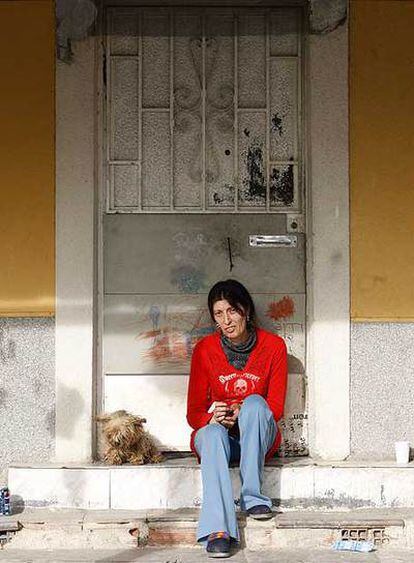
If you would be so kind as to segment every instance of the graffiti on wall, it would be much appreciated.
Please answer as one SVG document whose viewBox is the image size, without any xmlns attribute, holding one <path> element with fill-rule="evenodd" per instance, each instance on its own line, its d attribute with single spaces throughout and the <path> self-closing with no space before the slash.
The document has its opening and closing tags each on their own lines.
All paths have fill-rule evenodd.
<svg viewBox="0 0 414 563">
<path fill-rule="evenodd" d="M 193 316 L 180 311 L 170 311 L 165 307 L 161 308 L 158 304 L 152 304 L 149 308 L 147 316 L 152 325 L 152 329 L 143 331 L 136 335 L 136 339 L 146 341 L 148 346 L 143 352 L 144 359 L 149 360 L 160 368 L 165 368 L 172 364 L 189 364 L 194 347 L 201 338 L 215 331 L 208 318 L 206 310 L 202 308 L 198 309 Z"/>
</svg>

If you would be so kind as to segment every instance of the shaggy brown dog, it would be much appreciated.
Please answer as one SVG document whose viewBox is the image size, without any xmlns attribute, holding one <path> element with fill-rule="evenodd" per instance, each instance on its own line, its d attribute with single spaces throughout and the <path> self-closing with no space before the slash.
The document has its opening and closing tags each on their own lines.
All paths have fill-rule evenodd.
<svg viewBox="0 0 414 563">
<path fill-rule="evenodd" d="M 104 460 L 110 464 L 116 465 L 125 463 L 129 463 L 139 465 L 147 463 L 159 463 L 163 458 L 149 434 L 144 430 L 143 425 L 146 421 L 146 419 L 131 414 L 124 410 L 119 410 L 112 413 L 99 415 L 96 419 L 99 422 L 103 423 L 103 433 L 107 443 Z"/>
</svg>

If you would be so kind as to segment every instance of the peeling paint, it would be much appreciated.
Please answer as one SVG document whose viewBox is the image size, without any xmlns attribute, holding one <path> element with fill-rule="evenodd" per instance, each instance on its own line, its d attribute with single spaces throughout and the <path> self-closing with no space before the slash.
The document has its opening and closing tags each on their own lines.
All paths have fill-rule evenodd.
<svg viewBox="0 0 414 563">
<path fill-rule="evenodd" d="M 216 206 L 221 204 L 226 205 L 234 205 L 234 186 L 230 184 L 226 183 L 220 192 L 216 191 L 213 194 L 213 201 Z"/>
<path fill-rule="evenodd" d="M 325 34 L 333 31 L 346 22 L 347 16 L 347 0 L 309 0 L 309 29 L 312 34 Z"/>
<path fill-rule="evenodd" d="M 73 60 L 73 53 L 71 43 L 74 40 L 80 40 L 85 38 L 95 22 L 98 12 L 93 0 L 77 0 L 76 2 L 72 0 L 56 0 L 56 16 L 57 30 L 56 34 L 57 40 L 57 55 L 60 60 L 66 63 L 71 63 Z"/>
<path fill-rule="evenodd" d="M 278 113 L 275 113 L 271 120 L 271 130 L 275 133 L 279 133 L 277 134 L 281 137 L 283 134 L 282 120 Z"/>
<path fill-rule="evenodd" d="M 258 144 L 254 144 L 249 147 L 246 160 L 247 173 L 247 177 L 243 182 L 246 188 L 246 199 L 251 200 L 265 198 L 266 194 L 266 186 L 264 174 L 263 153 L 262 147 Z"/>
<path fill-rule="evenodd" d="M 270 196 L 272 204 L 279 204 L 281 203 L 285 206 L 291 206 L 294 201 L 294 180 L 293 165 L 288 165 L 282 170 L 277 168 L 273 168 L 270 175 Z"/>
</svg>

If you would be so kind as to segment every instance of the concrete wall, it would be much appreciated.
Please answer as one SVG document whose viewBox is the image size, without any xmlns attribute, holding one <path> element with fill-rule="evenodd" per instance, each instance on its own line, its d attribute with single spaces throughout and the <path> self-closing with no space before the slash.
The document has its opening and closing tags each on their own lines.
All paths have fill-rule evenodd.
<svg viewBox="0 0 414 563">
<path fill-rule="evenodd" d="M 414 337 L 414 325 L 407 323 L 353 323 L 351 333 L 351 456 L 356 459 L 381 459 L 392 458 L 394 454 L 394 442 L 398 440 L 408 440 L 414 446 L 414 419 L 412 412 L 414 401 L 413 377 L 414 373 L 414 350 L 412 345 Z"/>
<path fill-rule="evenodd" d="M 56 309 L 56 457 L 57 461 L 90 461 L 92 454 L 92 421 L 94 386 L 93 348 L 94 344 L 93 324 L 94 298 L 97 294 L 94 273 L 96 243 L 94 239 L 95 157 L 96 140 L 95 133 L 95 39 L 90 37 L 73 44 L 74 62 L 70 65 L 59 62 L 57 66 L 56 83 L 57 118 L 56 127 L 56 286 L 57 290 Z"/>
<path fill-rule="evenodd" d="M 348 23 L 325 35 L 312 35 L 309 39 L 309 62 L 308 119 L 310 135 L 308 181 L 310 185 L 307 216 L 308 225 L 308 340 L 307 369 L 309 381 L 309 434 L 312 456 L 327 459 L 345 459 L 349 454 L 350 437 L 349 402 L 349 238 L 348 143 L 348 106 L 347 102 L 348 82 L 347 56 L 348 50 Z"/>
<path fill-rule="evenodd" d="M 5 470 L 11 462 L 40 462 L 50 460 L 54 449 L 55 431 L 55 384 L 54 361 L 54 319 L 0 319 L 0 483 L 5 481 Z"/>
</svg>

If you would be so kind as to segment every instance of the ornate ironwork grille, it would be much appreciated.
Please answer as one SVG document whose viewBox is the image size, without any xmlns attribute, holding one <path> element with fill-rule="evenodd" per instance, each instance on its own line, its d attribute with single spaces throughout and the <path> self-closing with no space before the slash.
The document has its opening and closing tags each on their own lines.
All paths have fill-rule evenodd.
<svg viewBox="0 0 414 563">
<path fill-rule="evenodd" d="M 106 51 L 106 103 L 107 212 L 152 213 L 199 212 L 299 212 L 301 208 L 301 190 L 303 171 L 301 152 L 301 13 L 299 8 L 251 9 L 186 9 L 112 8 L 107 10 Z"/>
</svg>

